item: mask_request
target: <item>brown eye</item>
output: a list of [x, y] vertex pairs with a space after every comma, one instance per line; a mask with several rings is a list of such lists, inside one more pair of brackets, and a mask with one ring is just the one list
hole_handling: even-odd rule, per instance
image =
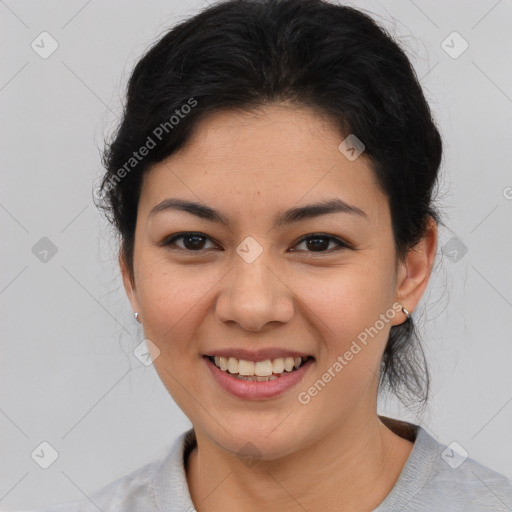
[[[200, 253], [212, 248], [218, 248], [209, 237], [202, 233], [190, 232], [177, 234], [172, 236], [163, 241], [161, 245], [174, 250], [193, 253], [192, 252]], [[306, 249], [300, 249], [301, 252], [316, 253], [330, 253], [350, 248], [349, 244], [333, 236], [319, 233], [310, 235], [303, 238], [297, 245], [304, 244]], [[209, 242], [213, 246], [206, 247]], [[298, 251], [294, 248], [294, 252]]]
[[[346, 243], [333, 236], [322, 234], [313, 234], [303, 238], [297, 245], [304, 244], [306, 248], [306, 252], [331, 252], [350, 247]], [[328, 249], [328, 248], [331, 243], [335, 244], [334, 248]]]
[[[165, 240], [162, 244], [167, 247], [174, 248], [171, 246], [176, 246], [177, 250], [180, 250], [192, 252], [198, 252], [208, 249], [204, 247], [209, 240], [214, 246], [212, 241], [205, 235], [201, 233], [188, 232], [190, 233], [183, 233], [175, 235], [170, 238]], [[175, 243], [179, 240], [182, 240], [182, 245]]]

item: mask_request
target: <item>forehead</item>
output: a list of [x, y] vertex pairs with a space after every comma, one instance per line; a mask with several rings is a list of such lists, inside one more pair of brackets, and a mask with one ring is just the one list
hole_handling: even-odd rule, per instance
[[382, 208], [388, 204], [377, 183], [369, 160], [363, 156], [351, 161], [337, 148], [344, 138], [328, 120], [310, 109], [285, 106], [272, 106], [249, 112], [224, 111], [211, 114], [199, 122], [187, 143], [181, 150], [156, 165], [146, 174], [141, 193], [139, 213], [147, 216], [154, 205], [169, 197], [179, 197], [208, 204], [218, 209], [242, 214], [266, 216], [273, 210], [335, 197], [355, 205], [371, 214], [382, 215]]

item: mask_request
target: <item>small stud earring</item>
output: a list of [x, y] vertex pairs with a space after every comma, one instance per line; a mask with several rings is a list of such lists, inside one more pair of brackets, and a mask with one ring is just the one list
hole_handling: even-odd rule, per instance
[[135, 319], [140, 323], [142, 323], [140, 319], [139, 318], [139, 312], [135, 312], [134, 315]]
[[410, 313], [406, 308], [402, 306], [402, 310], [408, 320], [411, 316]]

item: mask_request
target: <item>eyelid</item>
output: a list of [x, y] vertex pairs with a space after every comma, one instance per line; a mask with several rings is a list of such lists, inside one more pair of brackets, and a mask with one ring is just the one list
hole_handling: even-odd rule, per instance
[[[186, 231], [184, 232], [176, 233], [167, 237], [161, 242], [158, 245], [166, 247], [171, 245], [177, 240], [185, 237], [186, 236], [198, 236], [204, 238], [213, 243], [218, 245], [218, 243], [212, 238], [204, 233], [200, 232], [190, 231]], [[193, 251], [181, 248], [182, 247], [178, 247], [174, 250], [185, 252], [192, 254], [194, 253], [199, 254], [206, 251], [205, 248], [197, 251]]]
[[[336, 236], [325, 233], [319, 232], [314, 232], [316, 233], [307, 234], [294, 244], [294, 246], [299, 244], [309, 239], [315, 238], [315, 237], [328, 239], [328, 240], [336, 243], [339, 249], [344, 249], [342, 248], [351, 249], [354, 247], [346, 241]], [[305, 252], [309, 254], [330, 254], [337, 251], [330, 250], [326, 251], [321, 251], [316, 253], [315, 251], [299, 251], [301, 252]]]
[[[312, 255], [316, 255], [331, 254], [337, 252], [342, 249], [353, 249], [352, 245], [343, 239], [336, 236], [320, 232], [306, 234], [292, 245], [295, 246], [305, 241], [316, 237], [321, 238], [325, 238], [337, 244], [337, 248], [335, 250], [331, 249], [324, 251], [306, 251], [296, 250], [291, 252], [301, 252]], [[177, 240], [183, 238], [188, 235], [197, 236], [204, 238], [213, 243], [219, 245], [216, 241], [204, 233], [192, 231], [187, 231], [185, 232], [176, 233], [164, 239], [159, 245], [162, 246], [167, 247], [174, 243]], [[180, 247], [175, 247], [170, 250], [174, 250], [197, 255], [204, 253], [210, 249], [201, 249], [196, 251], [184, 249]]]

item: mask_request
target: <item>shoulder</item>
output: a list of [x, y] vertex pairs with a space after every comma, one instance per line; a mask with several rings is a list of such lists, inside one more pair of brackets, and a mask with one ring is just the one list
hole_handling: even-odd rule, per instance
[[79, 500], [59, 503], [42, 509], [18, 510], [13, 512], [97, 512], [101, 510], [107, 512], [158, 512], [162, 506], [162, 499], [167, 503], [170, 498], [163, 493], [171, 492], [171, 500], [183, 498], [183, 487], [186, 483], [186, 478], [183, 467], [183, 459], [184, 449], [190, 446], [195, 439], [193, 429], [183, 433], [171, 443], [170, 449], [159, 459], [149, 463], [122, 477], [115, 480], [94, 493]]
[[94, 493], [80, 500], [56, 504], [43, 509], [16, 511], [17, 512], [97, 512], [101, 510], [112, 512], [137, 512], [143, 510], [147, 512], [158, 511], [154, 495], [153, 483], [155, 472], [158, 468], [160, 461], [155, 461], [139, 468], [131, 473], [118, 479], [103, 487]]
[[503, 511], [512, 509], [512, 481], [491, 469], [472, 459], [462, 457], [452, 466], [446, 462], [454, 459], [452, 448], [443, 445], [439, 445], [443, 450], [439, 457], [432, 479], [424, 491], [419, 494], [420, 498], [429, 496], [432, 501], [436, 499], [441, 507], [448, 503], [453, 506], [449, 510], [462, 510], [466, 512], [477, 511]]
[[444, 511], [449, 512], [462, 511], [466, 512], [499, 511], [512, 510], [512, 481], [500, 474], [470, 458], [460, 445], [453, 443], [447, 446], [438, 442], [420, 426], [413, 450], [394, 488], [381, 505], [376, 510], [380, 512], [391, 510], [406, 510], [410, 512]]
[[18, 510], [14, 512], [97, 512], [101, 510], [107, 512], [157, 512], [163, 509], [167, 509], [168, 505], [177, 501], [187, 504], [192, 504], [189, 496], [183, 462], [186, 451], [190, 449], [195, 442], [195, 432], [191, 429], [180, 435], [172, 442], [168, 451], [162, 458], [149, 463], [126, 475], [114, 481], [92, 494], [80, 500], [56, 504], [43, 509], [33, 510]]

